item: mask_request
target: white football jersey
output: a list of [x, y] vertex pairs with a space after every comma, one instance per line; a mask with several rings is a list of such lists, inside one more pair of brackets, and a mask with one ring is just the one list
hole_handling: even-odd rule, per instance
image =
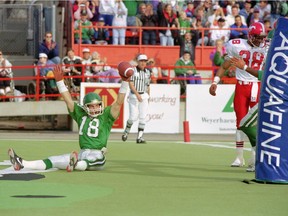
[[[266, 56], [267, 49], [259, 47], [253, 47], [249, 45], [247, 40], [245, 39], [233, 39], [229, 41], [228, 41], [226, 45], [226, 49], [227, 51], [228, 57], [232, 58], [233, 57], [241, 57], [245, 62], [247, 66], [255, 69], [256, 70], [263, 70], [263, 68]], [[253, 82], [257, 82], [258, 78], [251, 75], [247, 72], [238, 68], [236, 68], [236, 78], [237, 80]]]

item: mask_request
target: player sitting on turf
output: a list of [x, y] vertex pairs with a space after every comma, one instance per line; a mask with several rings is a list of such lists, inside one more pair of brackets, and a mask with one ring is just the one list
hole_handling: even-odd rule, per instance
[[60, 66], [57, 66], [53, 71], [59, 92], [60, 92], [67, 106], [70, 116], [77, 122], [79, 130], [79, 140], [80, 150], [79, 155], [74, 150], [71, 154], [67, 154], [56, 156], [52, 156], [43, 160], [27, 161], [17, 155], [11, 147], [8, 151], [11, 162], [15, 170], [19, 170], [23, 168], [43, 170], [52, 168], [65, 169], [69, 172], [76, 170], [96, 170], [103, 167], [106, 160], [105, 156], [107, 143], [113, 123], [117, 118], [125, 98], [125, 95], [128, 89], [128, 83], [125, 81], [130, 78], [121, 76], [123, 81], [120, 88], [116, 101], [111, 105], [104, 108], [104, 106], [100, 96], [93, 92], [86, 94], [83, 101], [83, 106], [74, 102], [63, 80], [63, 74]]

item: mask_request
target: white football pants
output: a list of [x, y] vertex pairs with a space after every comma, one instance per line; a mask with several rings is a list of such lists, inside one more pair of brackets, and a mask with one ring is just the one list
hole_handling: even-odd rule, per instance
[[129, 120], [133, 121], [134, 122], [138, 120], [139, 118], [139, 124], [141, 124], [145, 125], [146, 121], [145, 121], [148, 111], [149, 101], [148, 103], [149, 97], [148, 93], [141, 94], [142, 100], [142, 102], [139, 102], [135, 94], [130, 93], [128, 100], [129, 104]]

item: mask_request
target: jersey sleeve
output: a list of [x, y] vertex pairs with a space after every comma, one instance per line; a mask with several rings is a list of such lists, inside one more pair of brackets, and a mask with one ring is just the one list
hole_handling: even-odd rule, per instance
[[116, 120], [112, 115], [111, 112], [111, 106], [107, 106], [104, 110], [103, 115], [105, 115], [108, 119], [109, 123], [110, 121], [113, 122]]
[[78, 119], [82, 117], [82, 116], [86, 114], [86, 113], [80, 104], [79, 104], [75, 102], [74, 103], [74, 108], [73, 112], [70, 112], [69, 108], [68, 110], [69, 114], [77, 123], [78, 121]]
[[[226, 50], [228, 58], [236, 57], [240, 57], [238, 52], [239, 48], [243, 45], [243, 43], [241, 39], [233, 39], [229, 41], [228, 41], [226, 45]], [[227, 58], [226, 56], [225, 58]]]

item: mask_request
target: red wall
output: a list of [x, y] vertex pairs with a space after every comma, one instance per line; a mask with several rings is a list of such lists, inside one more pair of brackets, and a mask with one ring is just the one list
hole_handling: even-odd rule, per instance
[[[120, 61], [129, 61], [133, 59], [138, 53], [145, 53], [149, 58], [151, 57], [155, 58], [158, 65], [165, 65], [165, 66], [169, 65], [171, 66], [175, 64], [179, 57], [180, 50], [179, 46], [155, 46], [133, 45], [127, 45], [123, 46], [119, 45], [118, 46], [114, 45], [87, 45], [83, 44], [79, 45], [74, 43], [73, 48], [75, 50], [75, 54], [82, 57], [82, 48], [89, 48], [91, 52], [97, 51], [102, 57], [107, 57], [107, 63], [113, 65], [113, 64], [117, 65]], [[195, 62], [197, 67], [203, 67], [212, 66], [211, 60], [209, 58], [210, 54], [214, 47], [205, 47], [196, 47]]]

